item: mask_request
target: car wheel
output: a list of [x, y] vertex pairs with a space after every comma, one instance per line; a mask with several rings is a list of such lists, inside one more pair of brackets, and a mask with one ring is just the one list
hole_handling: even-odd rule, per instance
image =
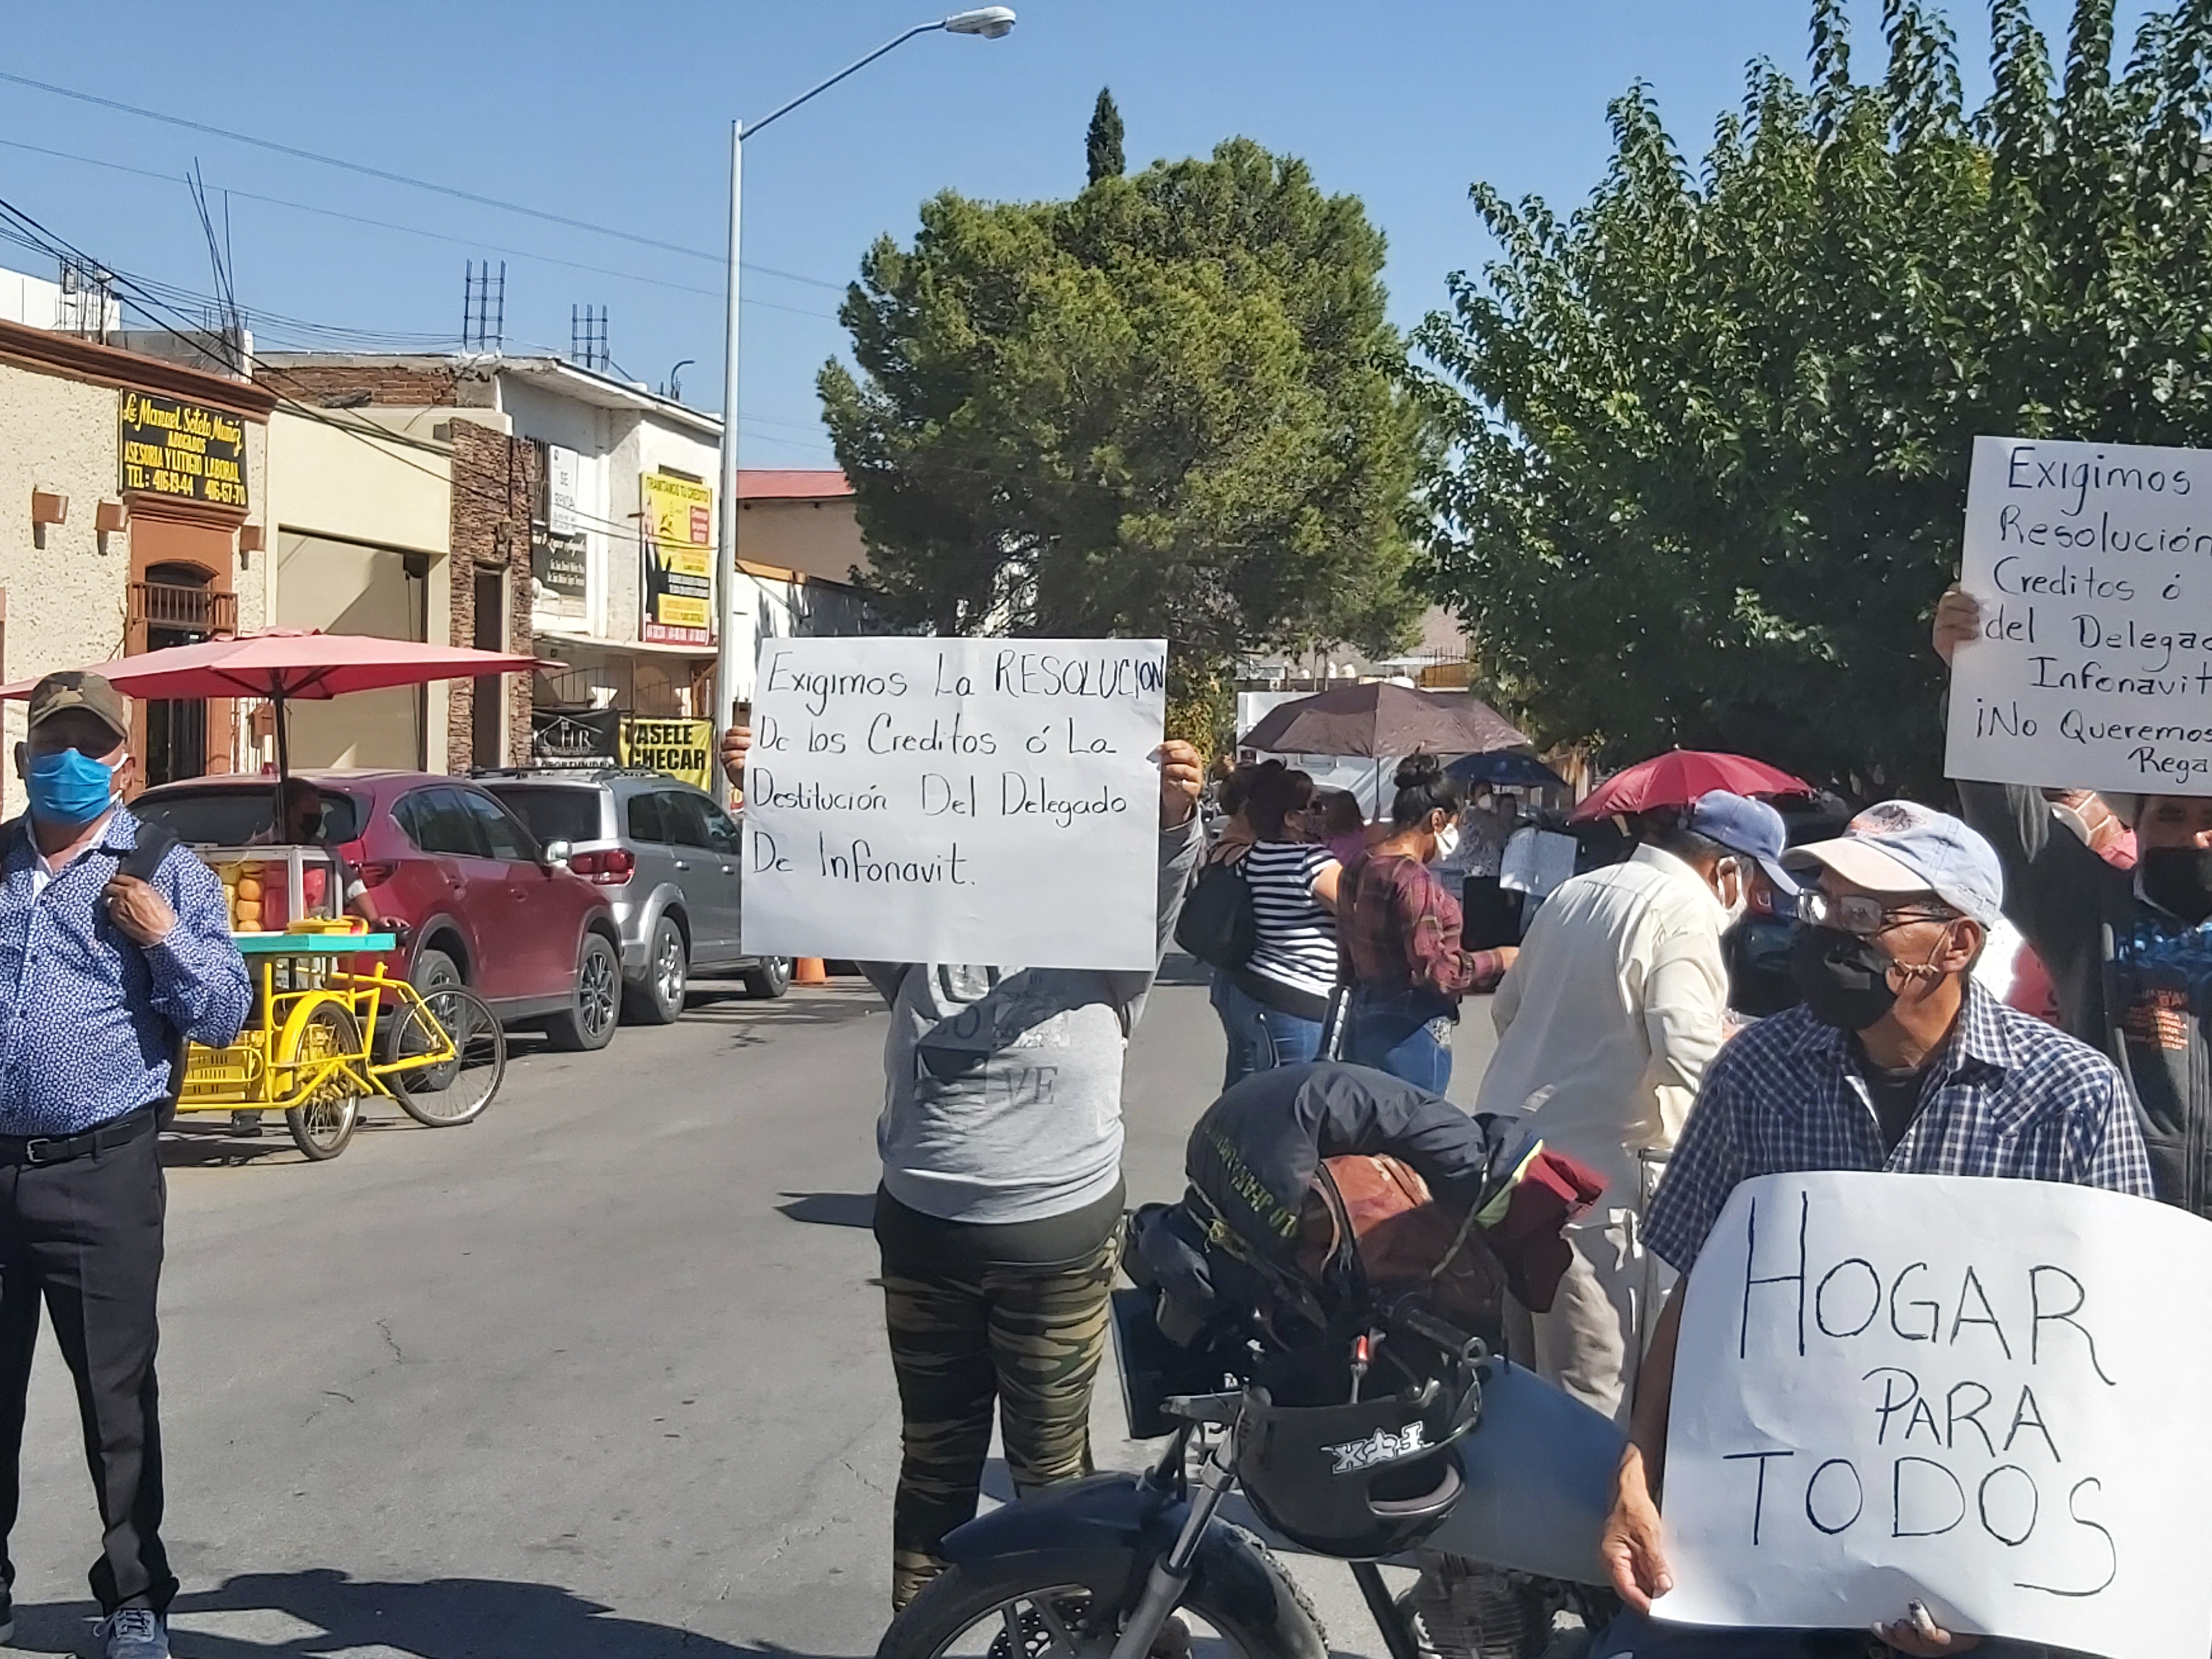
[[793, 960], [787, 957], [769, 957], [759, 958], [759, 967], [743, 974], [742, 981], [748, 996], [758, 1000], [772, 1000], [782, 997], [788, 990], [792, 982]]
[[418, 954], [408, 976], [410, 983], [419, 991], [426, 991], [434, 987], [465, 984], [465, 981], [453, 957], [442, 950], [429, 947]]
[[592, 1051], [604, 1048], [612, 1038], [619, 1017], [621, 983], [619, 958], [613, 945], [600, 933], [587, 931], [582, 940], [570, 1009], [550, 1020], [547, 1028], [555, 1048], [570, 1051]]
[[688, 953], [681, 929], [672, 917], [663, 915], [656, 923], [647, 951], [646, 978], [625, 987], [623, 1005], [626, 1016], [637, 1023], [663, 1024], [675, 1021], [684, 1011], [689, 971]]

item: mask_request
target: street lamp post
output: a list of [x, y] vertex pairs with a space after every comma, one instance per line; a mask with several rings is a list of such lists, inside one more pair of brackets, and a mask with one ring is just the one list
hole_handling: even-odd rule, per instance
[[720, 460], [720, 512], [715, 586], [719, 611], [714, 730], [718, 743], [732, 722], [734, 703], [750, 699], [757, 645], [753, 617], [741, 613], [737, 586], [738, 434], [739, 300], [742, 160], [744, 142], [777, 119], [917, 35], [938, 31], [997, 39], [1013, 28], [1017, 14], [1006, 6], [988, 6], [963, 11], [913, 27], [776, 109], [747, 129], [741, 121], [732, 123], [726, 288], [725, 380]]

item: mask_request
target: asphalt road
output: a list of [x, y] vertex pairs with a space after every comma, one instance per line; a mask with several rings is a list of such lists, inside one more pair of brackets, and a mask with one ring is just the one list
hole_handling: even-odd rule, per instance
[[[259, 1142], [197, 1136], [173, 1142], [162, 1364], [171, 1549], [185, 1588], [172, 1620], [185, 1659], [513, 1659], [872, 1654], [887, 1613], [888, 1513], [898, 1428], [867, 1230], [884, 1018], [857, 981], [764, 1004], [713, 996], [669, 1029], [626, 1028], [605, 1054], [574, 1057], [520, 1048], [501, 1097], [480, 1123], [445, 1132], [374, 1119], [334, 1163], [302, 1163], [278, 1124]], [[24, 1509], [12, 1540], [21, 1648], [82, 1650], [94, 1609], [83, 1578], [98, 1534], [66, 1373], [50, 1342], [41, 1355], [24, 1453]], [[1188, 963], [1160, 988], [1133, 1043], [1128, 1072], [1128, 1184], [1133, 1200], [1177, 1193], [1183, 1135], [1218, 1082], [1220, 1036]], [[1341, 1567], [1308, 1561], [1294, 1568], [1316, 1593], [1341, 1653], [1377, 1654]], [[1103, 1463], [1133, 1467], [1145, 1454], [1121, 1438], [1117, 1392], [1101, 1386], [1097, 1437]], [[1486, 1059], [1487, 1018], [1469, 1010], [1455, 1095]]]

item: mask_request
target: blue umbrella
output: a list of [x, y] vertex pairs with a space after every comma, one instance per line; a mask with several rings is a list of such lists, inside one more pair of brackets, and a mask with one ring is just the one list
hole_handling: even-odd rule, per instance
[[1486, 784], [1495, 787], [1565, 787], [1565, 781], [1530, 755], [1507, 750], [1466, 755], [1449, 763], [1446, 774], [1464, 785]]

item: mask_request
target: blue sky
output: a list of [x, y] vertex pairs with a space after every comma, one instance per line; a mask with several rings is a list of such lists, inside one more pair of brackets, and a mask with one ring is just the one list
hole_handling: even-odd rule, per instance
[[[1065, 195], [1082, 184], [1084, 131], [1097, 88], [1110, 83], [1126, 118], [1130, 164], [1200, 152], [1237, 133], [1308, 159], [1325, 189], [1358, 193], [1389, 238], [1392, 313], [1406, 325], [1444, 300], [1446, 275], [1486, 257], [1465, 194], [1477, 177], [1569, 207], [1586, 195], [1609, 155], [1604, 105], [1637, 77], [1650, 82], [1678, 140], [1694, 155], [1756, 56], [1802, 71], [1806, 5], [1790, 0], [1022, 0], [1019, 27], [1001, 41], [925, 34], [769, 130], [746, 149], [744, 237], [746, 274], [742, 430], [745, 465], [832, 465], [811, 386], [819, 363], [842, 346], [837, 292], [876, 234], [911, 234], [918, 203], [944, 187], [991, 199]], [[109, 0], [94, 26], [68, 7], [15, 8], [0, 70], [697, 250], [719, 249], [725, 234], [726, 120], [756, 118], [912, 22], [936, 15], [930, 0], [646, 0], [617, 8], [562, 0], [236, 1], [214, 9]], [[568, 348], [572, 305], [605, 305], [612, 356], [630, 377], [659, 385], [680, 358], [687, 401], [720, 403], [720, 264], [460, 202], [0, 82], [0, 195], [113, 267], [203, 294], [211, 287], [205, 247], [182, 177], [197, 156], [212, 191], [228, 190], [236, 286], [269, 346], [327, 342], [392, 349], [449, 349], [459, 332], [465, 259], [505, 259], [507, 349]], [[1954, 3], [1971, 94], [1986, 83], [1984, 9]], [[1860, 72], [1879, 72], [1878, 4], [1859, 0]], [[52, 274], [36, 255], [0, 243], [0, 264]], [[2063, 33], [2064, 0], [2040, 0], [2045, 29]]]

